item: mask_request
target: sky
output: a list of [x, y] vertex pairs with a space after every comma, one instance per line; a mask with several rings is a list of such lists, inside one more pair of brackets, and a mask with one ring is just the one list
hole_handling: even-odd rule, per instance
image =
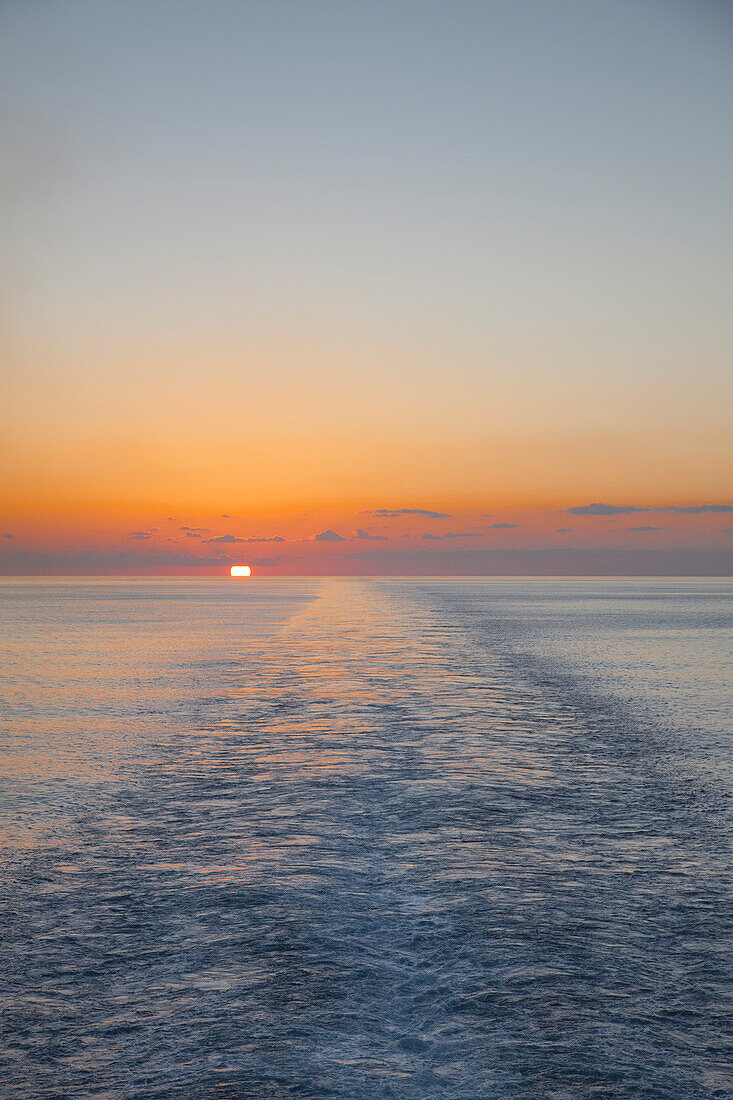
[[0, 192], [4, 229], [0, 273], [0, 573], [227, 573], [230, 563], [251, 562], [255, 574], [722, 574], [733, 562], [731, 310], [733, 7], [717, 0], [113, 0], [6, 0], [0, 9]]

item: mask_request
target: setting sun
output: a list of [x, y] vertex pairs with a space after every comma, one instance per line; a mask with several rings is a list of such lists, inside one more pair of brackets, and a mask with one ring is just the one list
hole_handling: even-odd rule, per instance
[[233, 577], [251, 577], [251, 568], [247, 565], [233, 565], [230, 570], [230, 575]]

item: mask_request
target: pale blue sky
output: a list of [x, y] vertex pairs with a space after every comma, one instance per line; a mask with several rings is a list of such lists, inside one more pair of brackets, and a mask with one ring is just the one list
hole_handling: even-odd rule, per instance
[[190, 325], [232, 322], [248, 312], [421, 342], [461, 345], [480, 354], [490, 344], [524, 347], [527, 336], [598, 352], [612, 344], [618, 369], [638, 367], [628, 343], [674, 369], [686, 369], [688, 353], [719, 366], [721, 317], [728, 290], [732, 9], [725, 4], [602, 0], [326, 3], [56, 1], [6, 4], [2, 20], [2, 104], [12, 148], [26, 161], [16, 204], [16, 260], [31, 266], [40, 292], [29, 300], [54, 326], [167, 327], [187, 312]]

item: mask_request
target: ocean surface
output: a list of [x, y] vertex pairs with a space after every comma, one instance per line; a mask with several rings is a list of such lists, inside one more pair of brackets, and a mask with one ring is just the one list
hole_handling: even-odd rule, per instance
[[38, 580], [0, 582], [0, 935], [0, 1095], [6, 1098], [404, 1098], [444, 1100], [733, 1097], [733, 781], [731, 672], [733, 583], [723, 580]]

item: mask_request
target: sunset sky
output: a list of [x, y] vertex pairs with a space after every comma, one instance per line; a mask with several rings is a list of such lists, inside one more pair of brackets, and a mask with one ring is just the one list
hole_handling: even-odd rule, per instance
[[0, 418], [0, 573], [227, 573], [231, 562], [251, 562], [255, 573], [439, 574], [728, 573], [733, 559], [733, 392], [731, 354], [733, 7], [717, 0], [362, 0], [101, 0], [7, 0], [0, 12], [0, 200], [3, 210]]

